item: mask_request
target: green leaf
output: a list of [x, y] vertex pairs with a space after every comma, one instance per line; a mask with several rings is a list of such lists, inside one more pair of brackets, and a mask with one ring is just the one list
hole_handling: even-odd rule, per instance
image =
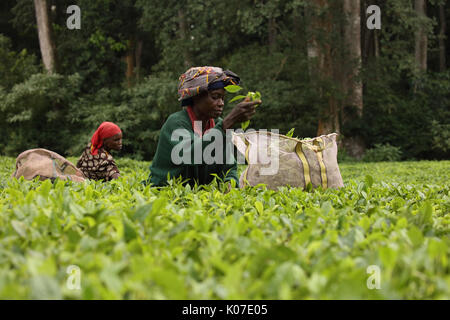
[[391, 268], [395, 265], [397, 257], [397, 251], [396, 251], [391, 248], [387, 246], [383, 247], [381, 247], [378, 252], [381, 260], [383, 264], [386, 268]]
[[295, 128], [291, 128], [287, 134], [286, 132], [286, 136], [288, 137], [292, 137], [294, 133]]
[[58, 283], [55, 278], [43, 275], [37, 275], [30, 280], [31, 298], [38, 300], [57, 300], [62, 298], [60, 288]]
[[158, 198], [153, 202], [152, 209], [152, 214], [159, 214], [162, 209], [166, 206], [166, 199], [164, 198]]
[[237, 85], [227, 85], [229, 86], [225, 86], [224, 88], [227, 92], [231, 93], [235, 93], [241, 90], [243, 88]]
[[447, 252], [448, 248], [447, 244], [443, 241], [439, 239], [430, 239], [430, 241], [427, 249], [428, 249], [429, 256], [433, 259], [440, 258], [442, 263], [444, 267], [446, 267], [448, 262], [448, 254]]
[[143, 222], [147, 216], [152, 210], [153, 204], [151, 203], [149, 204], [147, 204], [140, 207], [136, 210], [133, 216], [133, 218], [141, 222]]
[[307, 287], [312, 293], [316, 294], [320, 292], [325, 286], [327, 282], [327, 278], [324, 276], [316, 272], [314, 272], [307, 282]]
[[238, 100], [243, 99], [247, 96], [242, 95], [238, 95], [234, 97], [228, 102], [231, 103]]
[[187, 293], [186, 287], [182, 277], [180, 273], [175, 272], [169, 269], [157, 268], [152, 269], [154, 270], [149, 270], [153, 281], [158, 285], [158, 287], [162, 288], [164, 293], [167, 298], [178, 299], [186, 299]]
[[113, 266], [109, 266], [109, 267], [104, 268], [101, 272], [99, 276], [102, 281], [106, 284], [107, 288], [115, 294], [119, 294], [122, 287], [122, 282], [121, 278], [117, 275], [117, 272]]
[[419, 246], [423, 244], [424, 240], [421, 230], [414, 225], [412, 225], [409, 229], [407, 233], [409, 238], [414, 246]]
[[404, 217], [403, 217], [399, 219], [396, 224], [396, 228], [403, 229], [401, 228], [406, 228], [408, 225], [408, 220]]
[[255, 207], [260, 215], [262, 215], [264, 211], [264, 209], [263, 205], [260, 201], [256, 201], [255, 203]]
[[366, 216], [365, 216], [359, 221], [358, 225], [362, 227], [366, 232], [368, 231], [371, 225], [371, 223], [370, 219]]
[[419, 211], [421, 215], [421, 222], [424, 223], [432, 223], [432, 215], [433, 209], [431, 205], [428, 201], [426, 201]]
[[13, 228], [22, 238], [26, 238], [26, 225], [22, 222], [17, 220], [13, 220], [12, 219], [11, 224]]
[[373, 187], [372, 186], [374, 182], [374, 180], [372, 176], [370, 175], [366, 175], [365, 178], [366, 185], [369, 187]]
[[247, 120], [247, 121], [241, 123], [241, 127], [243, 131], [244, 130], [245, 131], [249, 125], [250, 121], [251, 120]]
[[135, 229], [136, 227], [131, 224], [132, 223], [125, 219], [123, 221], [124, 233], [124, 237], [126, 242], [128, 242], [136, 238], [137, 237], [137, 233]]

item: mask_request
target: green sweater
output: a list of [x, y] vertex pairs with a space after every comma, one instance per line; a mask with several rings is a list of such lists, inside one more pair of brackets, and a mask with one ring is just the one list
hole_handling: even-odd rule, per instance
[[[150, 168], [150, 173], [149, 180], [155, 186], [162, 186], [167, 185], [167, 177], [174, 178], [182, 177], [183, 180], [188, 179], [188, 183], [192, 186], [197, 182], [200, 185], [209, 183], [215, 178], [210, 174], [216, 174], [225, 181], [236, 180], [236, 186], [239, 186], [239, 181], [237, 175], [237, 163], [233, 153], [233, 147], [230, 141], [226, 140], [226, 136], [222, 127], [222, 118], [216, 119], [214, 127], [201, 137], [195, 134], [187, 111], [184, 109], [170, 115], [161, 130], [156, 152]], [[222, 157], [218, 151], [218, 161], [213, 161], [212, 164], [206, 164], [203, 155], [206, 147], [206, 154], [209, 154], [214, 145], [214, 140], [220, 136], [223, 143]], [[173, 132], [177, 129], [186, 129], [176, 132], [181, 133], [181, 137], [176, 134], [172, 137]], [[174, 151], [175, 158], [172, 162], [172, 152], [174, 147], [177, 147]], [[215, 156], [215, 150], [211, 155]], [[180, 158], [184, 159], [181, 164]], [[200, 152], [202, 156], [199, 160]]]

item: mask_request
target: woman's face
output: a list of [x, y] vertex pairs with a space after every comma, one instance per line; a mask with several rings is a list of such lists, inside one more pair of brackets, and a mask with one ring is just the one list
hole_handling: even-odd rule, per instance
[[118, 151], [122, 149], [122, 138], [123, 136], [121, 132], [111, 137], [104, 139], [103, 144], [104, 148], [107, 150], [114, 150]]
[[218, 117], [222, 114], [224, 106], [224, 102], [225, 90], [223, 89], [216, 89], [207, 92], [199, 96], [194, 97], [194, 108], [198, 116], [203, 120], [207, 120], [212, 118], [214, 119]]

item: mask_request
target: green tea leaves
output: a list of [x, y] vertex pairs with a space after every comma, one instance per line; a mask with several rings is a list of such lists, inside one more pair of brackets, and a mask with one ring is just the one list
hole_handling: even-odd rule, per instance
[[13, 220], [12, 219], [11, 224], [13, 228], [22, 238], [26, 238], [27, 234], [26, 233], [26, 226], [23, 222], [15, 220]]
[[255, 204], [255, 208], [256, 208], [258, 213], [261, 215], [263, 214], [264, 210], [263, 204], [259, 201], [256, 201]]
[[[0, 199], [0, 298], [9, 299], [297, 299], [438, 299], [450, 296], [447, 284], [450, 251], [449, 228], [449, 211], [450, 187], [443, 177], [450, 165], [450, 161], [384, 164], [346, 163], [339, 165], [346, 186], [338, 190], [300, 189], [285, 187], [272, 191], [263, 186], [227, 191], [227, 184], [219, 181], [203, 187], [187, 187], [175, 181], [169, 186], [160, 188], [144, 186], [140, 183], [148, 177], [149, 163], [120, 158], [117, 162], [123, 176], [113, 183], [89, 181], [82, 184], [11, 180], [10, 175], [15, 159], [0, 157]], [[71, 265], [77, 266], [81, 272], [80, 291], [67, 288], [68, 275], [65, 270]], [[368, 270], [379, 270], [380, 289], [368, 289]], [[241, 165], [239, 174], [246, 168]]]
[[[246, 97], [250, 99], [250, 101], [254, 101], [259, 100], [261, 99], [261, 95], [258, 91], [256, 92], [248, 92]], [[241, 124], [241, 129], [245, 131], [249, 125], [250, 121], [251, 120], [249, 120], [242, 123]], [[260, 105], [258, 104], [254, 106], [257, 107]]]
[[293, 137], [294, 132], [295, 128], [291, 128], [286, 134], [287, 137]]
[[229, 86], [225, 86], [224, 88], [227, 92], [231, 93], [235, 93], [241, 90], [243, 88], [237, 85], [227, 85]]
[[373, 185], [374, 181], [373, 177], [369, 175], [366, 175], [365, 180], [366, 185], [370, 188]]
[[410, 240], [413, 245], [413, 246], [417, 247], [423, 244], [424, 240], [424, 239], [423, 235], [420, 229], [413, 225], [409, 228], [409, 229], [407, 233]]
[[243, 99], [245, 99], [246, 96], [242, 95], [238, 95], [234, 97], [229, 101], [230, 103], [233, 102]]
[[[232, 98], [229, 102], [233, 102], [247, 98], [251, 101], [260, 100], [261, 96], [260, 92], [256, 91], [257, 92], [248, 92], [247, 95], [238, 95]], [[242, 88], [242, 87], [235, 85], [229, 85], [224, 88], [227, 92], [231, 93], [235, 93], [243, 89]], [[250, 120], [241, 123], [241, 129], [246, 130], [250, 124]], [[259, 104], [258, 103], [255, 107], [259, 106]]]
[[250, 120], [248, 120], [246, 121], [241, 123], [241, 127], [243, 131], [244, 130], [245, 131], [248, 127], [250, 123]]
[[384, 246], [386, 247], [381, 247], [379, 250], [379, 256], [381, 260], [381, 261], [386, 268], [393, 268], [396, 262], [397, 256], [397, 251], [396, 251], [388, 246]]
[[123, 222], [124, 238], [126, 242], [128, 242], [136, 238], [138, 234], [136, 230], [136, 228], [128, 219], [124, 219]]

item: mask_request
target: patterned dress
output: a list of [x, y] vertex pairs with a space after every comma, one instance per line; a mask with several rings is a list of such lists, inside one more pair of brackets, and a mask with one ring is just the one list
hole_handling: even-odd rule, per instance
[[101, 180], [108, 181], [112, 180], [112, 176], [117, 173], [118, 174], [120, 173], [114, 160], [112, 156], [104, 149], [100, 148], [97, 155], [92, 155], [90, 152], [90, 144], [83, 152], [77, 163], [77, 167], [82, 171], [86, 178], [96, 180]]

